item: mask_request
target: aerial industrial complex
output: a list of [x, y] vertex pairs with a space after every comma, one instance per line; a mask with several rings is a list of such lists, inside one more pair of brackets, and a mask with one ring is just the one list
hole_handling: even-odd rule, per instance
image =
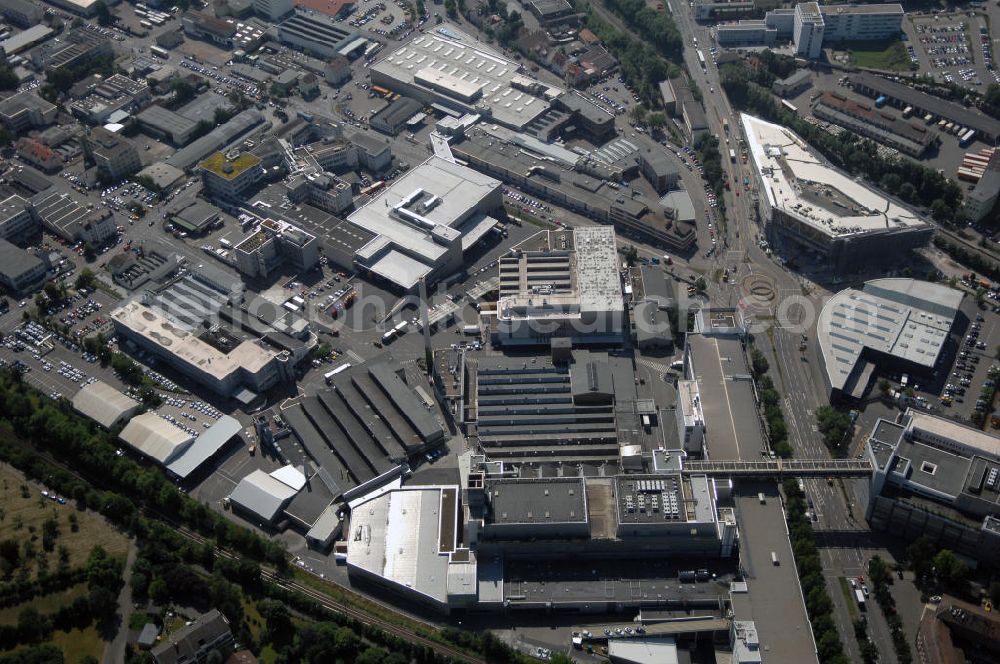
[[[629, 3], [516, 0], [507, 4], [264, 0], [194, 3], [5, 0], [0, 3], [0, 128], [10, 147], [0, 155], [0, 343], [0, 431], [42, 431], [22, 456], [15, 434], [0, 445], [27, 509], [44, 510], [43, 553], [22, 538], [21, 512], [7, 521], [0, 561], [11, 585], [47, 589], [37, 627], [24, 619], [42, 604], [27, 590], [10, 599], [4, 650], [62, 649], [66, 660], [175, 662], [497, 660], [533, 659], [652, 664], [806, 664], [889, 661], [948, 662], [972, 641], [990, 663], [1000, 552], [1000, 361], [1000, 235], [995, 228], [1000, 175], [993, 47], [1000, 9], [975, 3], [955, 9], [754, 0]], [[119, 603], [92, 587], [68, 607], [58, 605], [102, 568], [102, 553], [72, 549], [97, 521], [102, 527], [138, 536], [116, 551], [132, 581]], [[94, 652], [67, 652], [63, 614], [89, 619], [103, 599], [117, 617], [78, 640]], [[310, 624], [329, 609], [351, 618], [331, 629]], [[79, 507], [64, 529], [63, 504]], [[461, 635], [473, 623], [492, 637]]]

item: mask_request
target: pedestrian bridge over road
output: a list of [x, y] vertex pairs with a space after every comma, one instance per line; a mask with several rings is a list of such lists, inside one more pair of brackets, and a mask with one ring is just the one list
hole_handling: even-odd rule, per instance
[[706, 475], [718, 477], [757, 479], [814, 478], [819, 477], [862, 478], [871, 476], [873, 469], [870, 461], [851, 459], [814, 460], [796, 460], [775, 459], [769, 460], [735, 461], [684, 461], [681, 472], [690, 475]]

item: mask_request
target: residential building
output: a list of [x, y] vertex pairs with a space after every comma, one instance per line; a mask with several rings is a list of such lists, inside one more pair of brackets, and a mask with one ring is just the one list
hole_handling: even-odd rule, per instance
[[209, 659], [210, 654], [215, 651], [223, 652], [223, 659], [233, 651], [234, 637], [230, 627], [224, 615], [215, 608], [206, 614], [168, 634], [157, 644], [150, 651], [155, 664], [205, 664]]
[[119, 181], [143, 168], [138, 151], [132, 143], [123, 137], [109, 131], [103, 127], [95, 127], [90, 133], [86, 140], [87, 150], [99, 170], [111, 181]]
[[0, 202], [0, 238], [15, 243], [22, 243], [39, 232], [39, 226], [28, 210], [28, 202], [23, 198], [17, 195], [12, 195]]
[[525, 4], [530, 12], [538, 19], [540, 25], [547, 26], [553, 26], [558, 24], [571, 22], [575, 24], [577, 19], [575, 10], [571, 4], [566, 0], [529, 0]]
[[250, 153], [230, 154], [217, 152], [198, 164], [206, 192], [209, 197], [232, 203], [242, 203], [246, 198], [247, 193], [259, 183], [263, 176], [260, 158]]
[[22, 137], [16, 141], [16, 152], [19, 158], [46, 173], [55, 173], [62, 169], [63, 165], [62, 159], [58, 153], [34, 138]]
[[735, 22], [720, 24], [715, 28], [715, 39], [719, 46], [731, 48], [754, 46], [772, 46], [778, 42], [778, 31], [764, 20], [740, 20]]
[[18, 297], [23, 297], [41, 288], [45, 281], [47, 270], [46, 262], [28, 251], [20, 248], [3, 239], [0, 239], [0, 284], [9, 292]]

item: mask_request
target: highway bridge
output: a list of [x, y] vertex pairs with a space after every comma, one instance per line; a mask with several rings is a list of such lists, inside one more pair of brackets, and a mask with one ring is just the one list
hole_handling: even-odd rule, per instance
[[736, 461], [684, 461], [682, 468], [683, 474], [752, 479], [821, 478], [829, 477], [852, 478], [870, 477], [874, 469], [868, 460], [846, 459], [818, 460], [797, 460], [775, 459], [770, 460]]

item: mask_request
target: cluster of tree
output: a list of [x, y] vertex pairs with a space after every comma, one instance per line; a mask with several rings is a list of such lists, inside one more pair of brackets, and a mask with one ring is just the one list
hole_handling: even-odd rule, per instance
[[627, 26], [649, 43], [653, 44], [662, 55], [674, 62], [679, 63], [683, 61], [683, 38], [669, 11], [656, 11], [643, 0], [604, 0], [605, 6], [623, 20]]
[[715, 194], [719, 213], [721, 218], [725, 218], [725, 200], [723, 196], [726, 175], [722, 165], [722, 156], [719, 147], [719, 140], [717, 136], [705, 133], [695, 143], [694, 147], [698, 154], [704, 172], [703, 177], [712, 188]]
[[847, 435], [854, 428], [851, 416], [828, 405], [817, 408], [815, 413], [818, 427], [823, 436], [824, 443], [831, 452], [840, 452]]
[[19, 81], [12, 67], [9, 62], [5, 61], [0, 62], [0, 90], [13, 90], [17, 88], [19, 84]]
[[75, 288], [79, 290], [86, 288], [92, 288], [96, 287], [97, 283], [96, 277], [92, 270], [88, 268], [83, 268], [75, 281]]
[[876, 664], [879, 660], [879, 652], [878, 648], [868, 635], [867, 630], [868, 623], [866, 618], [863, 614], [862, 617], [853, 622], [854, 633], [857, 641], [862, 658], [863, 664]]
[[[22, 578], [0, 583], [0, 606], [4, 607], [16, 605], [30, 600], [35, 597], [52, 593], [71, 587], [83, 581], [86, 577], [86, 570], [82, 568], [67, 568], [33, 578]], [[21, 559], [16, 540], [7, 540], [0, 544], [0, 554], [3, 558], [0, 564], [7, 576], [9, 569], [11, 575], [14, 569], [24, 569], [20, 566], [25, 562]], [[13, 547], [8, 547], [8, 542], [12, 543]], [[14, 560], [9, 556], [14, 552]]]
[[626, 33], [618, 30], [603, 20], [591, 9], [587, 17], [586, 26], [600, 38], [608, 50], [618, 59], [623, 78], [648, 105], [654, 106], [659, 104], [659, 83], [665, 79], [675, 77], [680, 74], [677, 66], [668, 64], [649, 43], [634, 39]]
[[889, 567], [880, 556], [876, 555], [869, 561], [868, 569], [870, 581], [873, 587], [873, 593], [884, 615], [889, 628], [897, 661], [901, 664], [911, 664], [913, 660], [912, 652], [895, 605], [895, 600], [888, 588], [893, 582]]
[[118, 375], [121, 380], [127, 384], [134, 386], [141, 385], [145, 375], [141, 367], [125, 354], [120, 352], [115, 352], [111, 357], [110, 362], [113, 369]]
[[961, 218], [962, 189], [956, 182], [937, 171], [904, 157], [884, 157], [878, 154], [877, 144], [847, 131], [831, 132], [812, 124], [780, 105], [762, 82], [772, 75], [768, 72], [754, 69], [742, 62], [724, 64], [720, 71], [722, 85], [734, 107], [750, 112], [767, 120], [787, 126], [815, 148], [835, 165], [851, 173], [860, 174], [875, 184], [908, 203], [927, 207], [936, 221], [951, 222]]
[[949, 549], [941, 549], [925, 536], [921, 536], [912, 542], [907, 549], [911, 570], [915, 573], [915, 584], [923, 590], [928, 590], [935, 581], [952, 593], [960, 596], [967, 594], [970, 570], [966, 564]]
[[71, 67], [61, 67], [57, 69], [49, 70], [46, 74], [46, 83], [41, 86], [39, 93], [49, 101], [55, 101], [60, 93], [68, 91], [75, 83], [93, 74], [98, 74], [106, 78], [114, 73], [113, 56], [102, 56], [89, 59]]
[[107, 365], [113, 359], [113, 354], [106, 342], [103, 333], [98, 333], [98, 335], [85, 337], [82, 343], [84, 350], [98, 357], [102, 365]]
[[1000, 280], [1000, 265], [986, 257], [983, 253], [957, 243], [939, 233], [934, 236], [934, 245], [946, 253], [958, 262], [994, 280]]
[[995, 118], [1000, 118], [1000, 84], [995, 83], [988, 85], [980, 105], [981, 110], [988, 115]]
[[[0, 657], [0, 664], [65, 664], [65, 659], [61, 650], [53, 645], [46, 644], [38, 646], [31, 646], [26, 648], [22, 648], [10, 654]], [[96, 660], [88, 656], [81, 660], [79, 664], [96, 664]]]
[[833, 606], [825, 581], [811, 522], [806, 515], [807, 507], [805, 497], [796, 480], [790, 479], [784, 482], [782, 486], [786, 499], [786, 516], [792, 549], [808, 614], [812, 627], [821, 664], [846, 664], [850, 661], [843, 652], [843, 643], [832, 618]]
[[88, 594], [80, 596], [49, 614], [43, 614], [30, 605], [20, 611], [17, 623], [13, 625], [0, 625], [0, 650], [8, 650], [23, 644], [38, 644], [49, 640], [54, 630], [67, 631], [84, 628], [96, 621], [103, 624], [114, 616], [117, 606], [117, 595], [123, 583], [122, 576], [123, 565], [121, 561], [110, 556], [100, 547], [96, 546], [92, 550], [87, 563], [83, 570], [88, 587]]
[[[781, 403], [780, 395], [776, 389], [770, 376], [763, 374], [759, 375], [755, 372], [760, 402], [764, 410], [764, 414], [768, 427], [772, 449], [776, 455], [782, 458], [789, 458], [793, 457], [793, 451], [788, 441], [787, 425], [785, 421]], [[766, 367], [766, 358], [761, 357], [764, 362]]]

